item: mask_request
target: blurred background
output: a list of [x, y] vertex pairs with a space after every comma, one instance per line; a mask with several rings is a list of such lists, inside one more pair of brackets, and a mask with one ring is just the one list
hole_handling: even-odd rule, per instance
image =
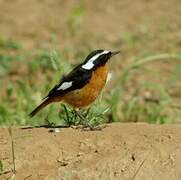
[[110, 69], [113, 73], [112, 81], [107, 84], [102, 97], [97, 106], [94, 106], [94, 112], [98, 114], [105, 114], [104, 122], [111, 122], [115, 121], [128, 122], [136, 122], [140, 121], [152, 123], [181, 123], [181, 54], [180, 50], [181, 46], [181, 4], [180, 0], [141, 0], [133, 1], [129, 0], [115, 1], [102, 0], [98, 1], [93, 0], [91, 1], [86, 0], [78, 1], [69, 0], [65, 1], [61, 0], [33, 0], [29, 1], [19, 0], [0, 0], [0, 125], [6, 125], [10, 124], [19, 125], [24, 125], [31, 124], [35, 125], [44, 123], [45, 119], [56, 124], [62, 121], [61, 113], [63, 108], [59, 105], [52, 105], [45, 109], [34, 119], [29, 119], [28, 114], [41, 100], [47, 93], [50, 88], [60, 79], [62, 74], [66, 73], [73, 67], [80, 62], [82, 62], [89, 52], [96, 49], [121, 50], [121, 55], [115, 58], [110, 61]]

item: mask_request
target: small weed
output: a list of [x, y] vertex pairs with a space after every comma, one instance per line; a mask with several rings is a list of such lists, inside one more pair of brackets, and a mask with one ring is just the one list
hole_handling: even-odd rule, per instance
[[1, 160], [0, 161], [0, 174], [4, 173], [3, 172], [3, 164]]
[[[96, 126], [106, 122], [106, 113], [107, 113], [109, 109], [105, 107], [101, 106], [101, 104], [97, 103], [93, 105], [91, 106], [93, 107], [86, 109], [80, 110], [79, 112], [83, 117], [85, 119], [83, 119], [77, 114], [75, 110], [63, 104], [62, 103], [59, 112], [59, 124], [60, 122], [64, 123], [60, 125], [66, 126], [70, 126], [72, 125], [76, 126], [81, 124], [82, 125], [86, 124], [86, 123], [91, 125]], [[85, 120], [88, 122], [83, 122]]]

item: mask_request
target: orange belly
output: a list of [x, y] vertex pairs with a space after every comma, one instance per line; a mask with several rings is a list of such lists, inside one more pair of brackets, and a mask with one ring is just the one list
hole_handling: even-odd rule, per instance
[[108, 68], [106, 64], [105, 66], [103, 66], [94, 71], [93, 70], [92, 76], [88, 84], [87, 84], [81, 89], [75, 90], [70, 92], [65, 95], [64, 95], [62, 99], [67, 103], [74, 107], [84, 107], [89, 105], [98, 97], [106, 82], [108, 72]]

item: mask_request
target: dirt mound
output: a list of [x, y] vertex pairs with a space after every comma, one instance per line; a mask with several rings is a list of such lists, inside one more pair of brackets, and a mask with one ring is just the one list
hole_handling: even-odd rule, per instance
[[[64, 129], [60, 129], [60, 133], [50, 133], [48, 129], [41, 128], [39, 129], [28, 129], [24, 130], [17, 128], [13, 129], [13, 135], [15, 146], [16, 170], [16, 179], [27, 179], [29, 180], [34, 179], [40, 180], [41, 179], [105, 179], [141, 179], [145, 180], [150, 179], [165, 179], [163, 180], [181, 179], [181, 125], [162, 125], [134, 124], [127, 124], [115, 123], [108, 126], [101, 131], [83, 131], [70, 128]], [[3, 170], [6, 171], [11, 170], [12, 164], [10, 137], [6, 128], [1, 128], [0, 135], [0, 159], [3, 165]], [[13, 173], [8, 173], [0, 176], [0, 179], [10, 178]]]

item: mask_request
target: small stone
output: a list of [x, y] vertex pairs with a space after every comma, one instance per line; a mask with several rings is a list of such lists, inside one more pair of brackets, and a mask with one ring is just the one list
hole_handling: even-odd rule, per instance
[[54, 132], [57, 133], [61, 132], [60, 131], [60, 129], [58, 128], [54, 128]]

